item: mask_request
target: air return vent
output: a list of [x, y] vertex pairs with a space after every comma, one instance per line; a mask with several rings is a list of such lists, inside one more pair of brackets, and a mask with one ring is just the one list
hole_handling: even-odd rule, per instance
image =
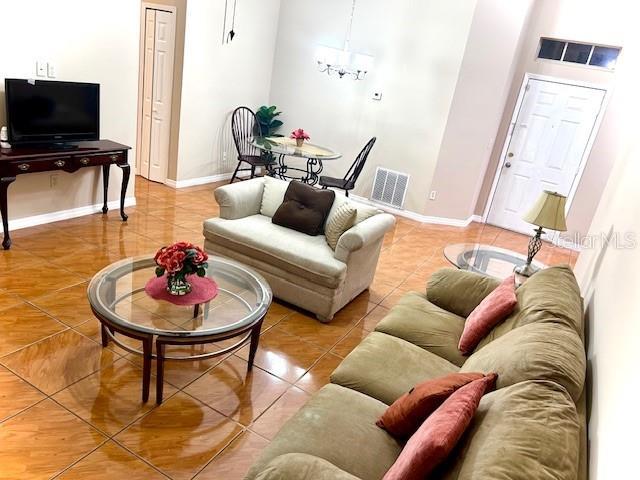
[[371, 195], [371, 200], [387, 205], [402, 209], [404, 201], [409, 179], [407, 174], [379, 167], [378, 166]]

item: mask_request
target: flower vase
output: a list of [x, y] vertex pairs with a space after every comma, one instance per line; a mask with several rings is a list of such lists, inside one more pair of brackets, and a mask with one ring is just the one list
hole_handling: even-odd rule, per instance
[[186, 281], [184, 275], [169, 274], [167, 277], [167, 292], [172, 295], [181, 296], [185, 295], [191, 292], [192, 288], [189, 282]]
[[296, 146], [298, 147], [302, 147], [304, 142], [304, 139], [302, 138], [296, 138]]

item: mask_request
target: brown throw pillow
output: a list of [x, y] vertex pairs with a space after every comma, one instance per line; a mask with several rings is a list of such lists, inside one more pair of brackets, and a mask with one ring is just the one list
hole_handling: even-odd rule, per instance
[[393, 436], [399, 439], [406, 439], [414, 434], [427, 417], [439, 407], [450, 395], [463, 386], [473, 381], [484, 377], [483, 373], [455, 373], [428, 380], [417, 385], [399, 398], [388, 408], [376, 423], [380, 427], [384, 429]]
[[310, 235], [315, 236], [323, 233], [323, 226], [331, 208], [335, 197], [335, 192], [332, 190], [321, 190], [297, 181], [291, 181], [285, 194], [283, 203], [278, 208], [272, 218], [272, 223]]
[[491, 374], [485, 377], [467, 384], [456, 391], [431, 415], [424, 422], [409, 440], [392, 466], [384, 476], [382, 480], [424, 480], [441, 463], [449, 456], [471, 422], [473, 418], [483, 395], [495, 388], [497, 374]]

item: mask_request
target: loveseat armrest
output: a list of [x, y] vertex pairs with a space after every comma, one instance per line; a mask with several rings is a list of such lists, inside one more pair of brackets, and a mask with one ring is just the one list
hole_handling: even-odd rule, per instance
[[270, 462], [254, 479], [259, 480], [359, 480], [359, 478], [341, 469], [324, 459], [312, 455], [300, 453], [288, 453], [277, 457]]
[[451, 268], [444, 268], [433, 273], [427, 284], [427, 299], [432, 303], [445, 310], [465, 318], [477, 307], [484, 298], [500, 284], [498, 280], [488, 276]]
[[260, 213], [264, 186], [264, 180], [261, 178], [256, 178], [222, 186], [217, 188], [214, 193], [215, 198], [220, 207], [220, 218], [231, 220], [242, 218]]
[[385, 213], [380, 213], [368, 218], [357, 224], [342, 234], [336, 247], [334, 257], [337, 259], [346, 263], [351, 253], [375, 242], [384, 236], [386, 232], [390, 230], [395, 223], [395, 219], [392, 215]]

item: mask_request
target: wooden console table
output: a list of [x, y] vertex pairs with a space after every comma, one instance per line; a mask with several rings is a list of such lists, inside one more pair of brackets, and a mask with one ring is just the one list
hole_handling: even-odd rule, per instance
[[101, 166], [103, 170], [103, 185], [104, 203], [102, 213], [108, 212], [107, 199], [110, 166], [114, 164], [121, 168], [123, 172], [120, 200], [120, 215], [124, 222], [128, 218], [124, 211], [124, 202], [130, 174], [130, 167], [128, 163], [128, 151], [130, 147], [108, 140], [75, 142], [72, 148], [48, 148], [27, 146], [8, 149], [0, 149], [0, 210], [4, 232], [4, 238], [2, 245], [6, 251], [11, 245], [11, 241], [8, 223], [8, 197], [7, 193], [9, 185], [16, 180], [16, 176], [30, 173], [62, 170], [69, 173], [73, 173], [81, 168]]

